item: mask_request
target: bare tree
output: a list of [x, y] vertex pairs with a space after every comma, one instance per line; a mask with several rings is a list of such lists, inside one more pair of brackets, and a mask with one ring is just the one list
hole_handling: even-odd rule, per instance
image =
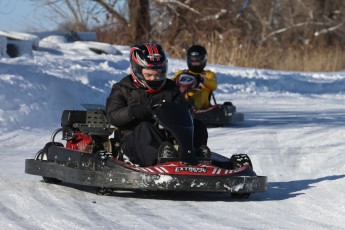
[[[118, 0], [95, 0], [91, 1], [87, 0], [40, 0], [45, 6], [50, 8], [54, 13], [58, 15], [60, 19], [65, 19], [62, 26], [71, 30], [79, 31], [90, 30], [97, 28], [99, 32], [105, 32], [108, 36], [117, 37], [119, 31], [121, 31], [120, 35], [118, 39], [124, 38], [127, 43], [135, 43], [150, 40], [150, 18], [149, 9], [150, 7], [149, 0], [127, 0], [126, 2]], [[93, 22], [98, 22], [99, 24], [95, 26]], [[123, 7], [123, 5], [127, 5], [127, 7]], [[125, 9], [125, 12], [120, 10]]]
[[128, 0], [129, 10], [129, 25], [130, 31], [132, 35], [133, 42], [137, 43], [140, 42], [146, 42], [150, 40], [150, 33], [151, 29], [150, 24], [150, 13], [149, 8], [150, 8], [148, 0]]
[[[245, 61], [249, 66], [254, 55], [248, 54], [254, 50], [257, 51], [259, 66], [268, 67], [274, 63], [270, 57], [276, 55], [279, 59], [286, 54], [286, 50], [304, 50], [324, 44], [339, 44], [345, 47], [345, 2], [341, 0], [257, 0], [253, 1], [247, 0], [220, 0], [214, 1], [202, 0], [76, 0], [39, 0], [49, 7], [60, 17], [72, 22], [70, 26], [76, 30], [90, 29], [97, 31], [98, 39], [105, 42], [130, 45], [141, 42], [152, 41], [160, 42], [172, 57], [184, 58], [186, 49], [194, 44], [200, 44], [206, 47], [209, 52], [209, 61], [215, 63], [234, 64]], [[271, 53], [266, 52], [268, 47], [273, 47]]]
[[94, 15], [98, 15], [96, 14], [99, 13], [99, 7], [94, 3], [90, 1], [82, 0], [31, 0], [34, 4], [38, 5], [42, 5], [48, 9], [49, 9], [47, 17], [52, 21], [56, 21], [62, 31], [63, 29], [67, 30], [82, 31], [89, 30], [91, 22], [95, 19]]
[[114, 8], [114, 4], [109, 3], [104, 0], [94, 0], [103, 7], [113, 20], [118, 22], [116, 28], [114, 28], [114, 32], [118, 31], [120, 27], [120, 29], [124, 29], [126, 32], [127, 41], [131, 44], [150, 40], [150, 32], [151, 28], [150, 23], [150, 15], [149, 11], [150, 7], [149, 0], [127, 0], [128, 10], [128, 19], [123, 16], [124, 14], [123, 12], [119, 12]]

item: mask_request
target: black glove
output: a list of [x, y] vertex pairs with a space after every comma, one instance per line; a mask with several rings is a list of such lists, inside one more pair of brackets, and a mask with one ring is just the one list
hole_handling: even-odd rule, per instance
[[149, 103], [146, 103], [142, 104], [132, 107], [132, 115], [136, 118], [142, 120], [147, 120], [151, 118], [152, 116], [152, 108], [150, 104]]
[[195, 78], [198, 84], [201, 83], [205, 82], [204, 81], [204, 77], [202, 77], [202, 76], [198, 74], [199, 75], [195, 75]]

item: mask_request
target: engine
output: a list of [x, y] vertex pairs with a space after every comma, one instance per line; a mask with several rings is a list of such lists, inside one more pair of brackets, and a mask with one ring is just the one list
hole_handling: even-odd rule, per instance
[[112, 151], [112, 144], [109, 139], [109, 135], [113, 133], [114, 129], [109, 127], [104, 111], [100, 109], [88, 109], [87, 111], [73, 110], [64, 110], [61, 119], [61, 123], [63, 135], [62, 139], [67, 141], [66, 148], [79, 151], [93, 153], [104, 150], [110, 152]]
[[66, 144], [66, 148], [76, 150], [86, 152], [90, 152], [90, 154], [93, 150], [92, 139], [90, 135], [82, 133], [75, 133], [68, 139]]

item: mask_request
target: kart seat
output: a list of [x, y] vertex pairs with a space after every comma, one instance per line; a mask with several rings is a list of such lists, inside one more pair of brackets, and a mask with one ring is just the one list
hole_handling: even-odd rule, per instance
[[86, 117], [87, 111], [75, 110], [64, 110], [61, 117], [61, 127], [64, 128], [73, 128], [73, 124], [78, 123], [86, 123]]
[[86, 115], [85, 122], [81, 123], [76, 123], [72, 126], [75, 128], [78, 128], [81, 132], [91, 134], [89, 135], [107, 136], [111, 135], [114, 130], [114, 128], [110, 127], [108, 121], [107, 117], [104, 110], [102, 109], [89, 109], [86, 111]]
[[61, 121], [61, 125], [63, 129], [63, 137], [67, 133], [77, 129], [84, 133], [88, 133], [91, 135], [100, 135], [109, 136], [113, 132], [113, 128], [110, 128], [107, 118], [103, 109], [90, 109], [86, 111], [74, 110], [64, 110], [62, 114]]

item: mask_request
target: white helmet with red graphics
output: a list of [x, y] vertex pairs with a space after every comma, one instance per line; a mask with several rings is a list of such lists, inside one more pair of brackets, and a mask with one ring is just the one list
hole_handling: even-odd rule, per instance
[[193, 89], [197, 87], [199, 83], [196, 79], [195, 75], [187, 73], [181, 73], [176, 79], [176, 84], [178, 85], [179, 89], [182, 94], [186, 93], [187, 90]]

